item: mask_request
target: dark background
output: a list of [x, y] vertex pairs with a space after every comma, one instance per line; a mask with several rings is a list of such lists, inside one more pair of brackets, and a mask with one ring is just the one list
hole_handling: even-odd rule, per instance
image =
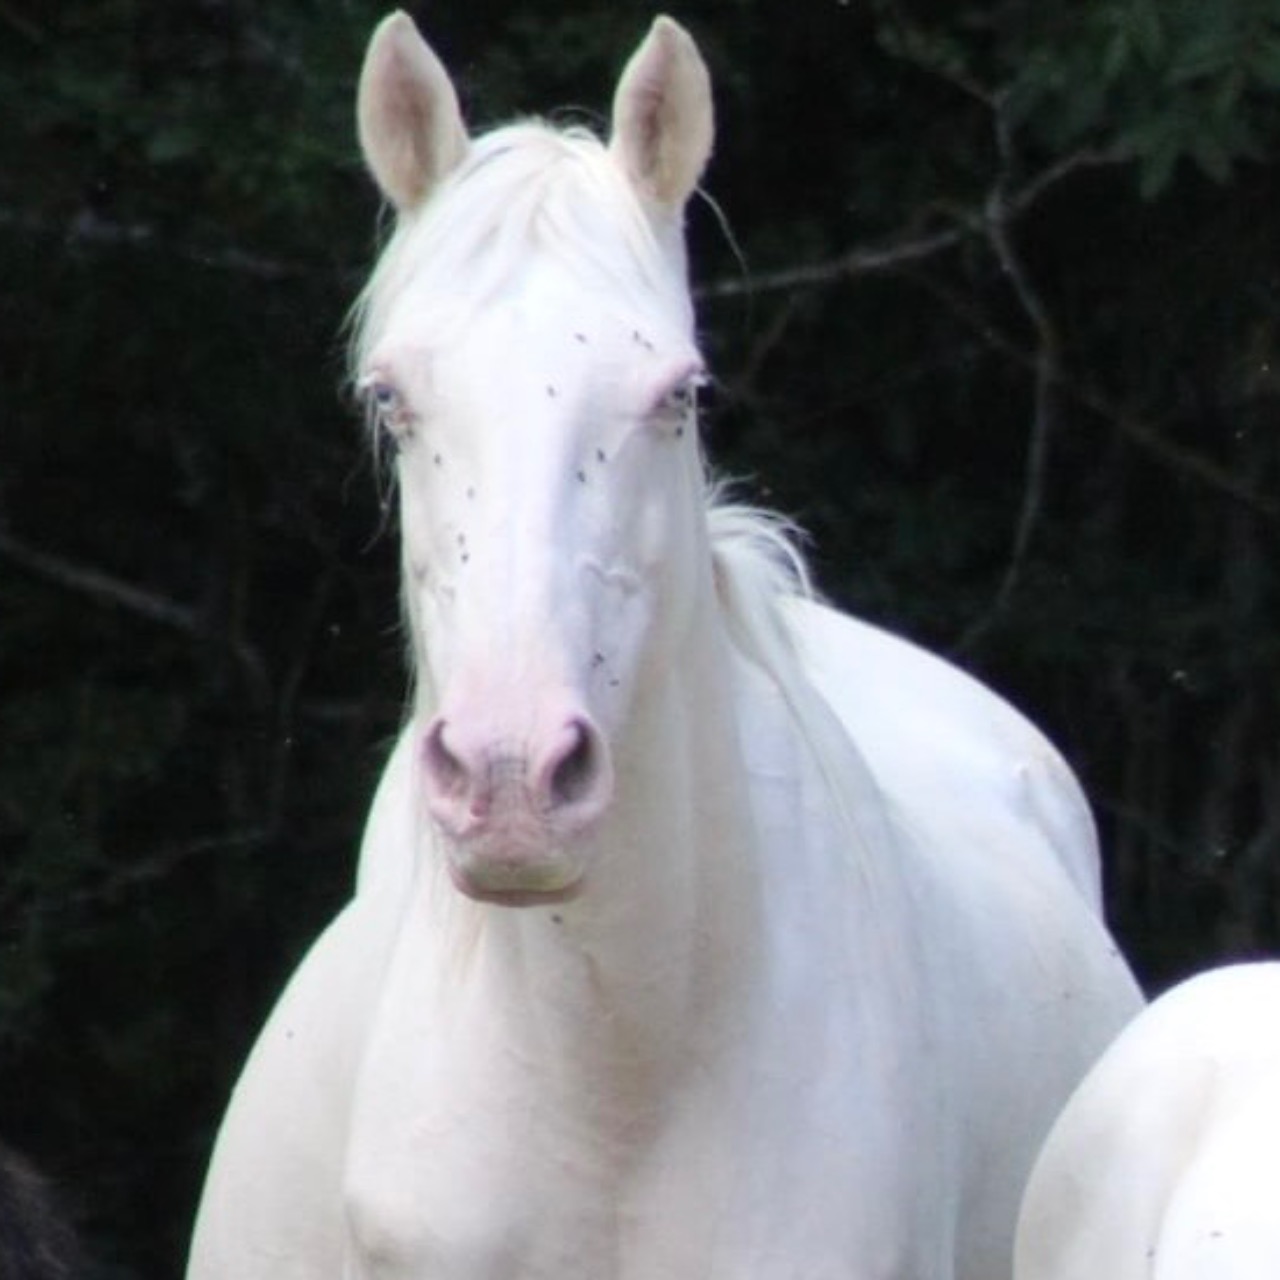
[[[1280, 534], [1279, 0], [1080, 0], [1076, 3], [690, 0], [675, 11], [700, 40], [715, 77], [721, 135], [706, 186], [728, 218], [741, 258], [707, 203], [691, 210], [693, 261], [706, 349], [720, 380], [706, 432], [717, 463], [811, 529], [822, 586], [839, 601], [949, 654], [1011, 698], [1056, 738], [1085, 781], [1103, 831], [1112, 921], [1150, 991], [1200, 967], [1276, 947], [1280, 829], [1280, 647], [1275, 566]], [[341, 321], [375, 252], [380, 210], [355, 148], [351, 101], [363, 46], [382, 7], [360, 0], [0, 0], [0, 1132], [57, 1178], [107, 1273], [129, 1280], [177, 1275], [213, 1130], [245, 1051], [292, 965], [347, 893], [363, 815], [404, 698], [393, 532], [342, 381]], [[455, 75], [473, 125], [564, 106], [604, 115], [619, 68], [652, 17], [647, 3], [441, 1], [415, 13]]]

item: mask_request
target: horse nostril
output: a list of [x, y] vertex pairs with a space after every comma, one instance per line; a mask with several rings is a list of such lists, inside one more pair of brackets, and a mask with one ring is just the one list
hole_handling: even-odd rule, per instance
[[549, 795], [553, 806], [558, 808], [579, 803], [589, 798], [595, 789], [599, 770], [599, 755], [592, 730], [580, 720], [573, 720], [567, 727], [566, 740], [559, 759], [555, 761], [549, 776]]
[[424, 741], [424, 762], [429, 776], [438, 794], [448, 797], [458, 797], [466, 792], [468, 784], [468, 772], [464, 763], [449, 747], [445, 740], [445, 720], [436, 721], [430, 728]]
[[525, 738], [479, 733], [464, 720], [435, 719], [425, 732], [421, 749], [425, 801], [429, 814], [450, 835], [460, 839], [477, 836], [486, 827], [509, 826], [527, 818], [556, 823], [561, 836], [579, 830], [603, 812], [612, 794], [612, 775], [607, 744], [587, 716], [573, 714], [561, 720], [557, 731], [532, 734]]

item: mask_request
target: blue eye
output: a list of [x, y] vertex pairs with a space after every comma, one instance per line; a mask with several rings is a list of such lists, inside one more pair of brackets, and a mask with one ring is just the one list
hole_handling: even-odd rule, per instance
[[372, 375], [362, 381], [359, 388], [372, 423], [383, 432], [394, 448], [398, 448], [413, 436], [414, 421], [398, 388], [391, 381], [376, 375]]
[[400, 395], [393, 385], [387, 382], [379, 380], [366, 384], [365, 391], [368, 399], [376, 411], [380, 414], [392, 413], [400, 405]]

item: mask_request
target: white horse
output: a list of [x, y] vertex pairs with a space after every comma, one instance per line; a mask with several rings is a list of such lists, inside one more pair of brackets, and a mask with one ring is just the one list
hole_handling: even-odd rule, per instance
[[1052, 1130], [1028, 1184], [1017, 1235], [1016, 1280], [1276, 1280], [1280, 1275], [1280, 963], [1241, 964], [1198, 975], [1159, 998], [1123, 1033], [1082, 1083]]
[[1071, 774], [1043, 737], [1000, 700], [939, 660], [805, 599], [799, 562], [775, 520], [718, 501], [700, 458], [694, 401], [703, 373], [686, 282], [681, 215], [712, 147], [708, 73], [687, 33], [660, 17], [626, 68], [616, 93], [610, 143], [530, 122], [469, 138], [447, 75], [406, 16], [392, 16], [374, 34], [359, 89], [358, 122], [366, 158], [399, 223], [362, 300], [355, 351], [359, 381], [399, 478], [405, 602], [417, 679], [416, 705], [373, 805], [357, 893], [293, 977], [240, 1079], [213, 1157], [191, 1255], [191, 1280], [369, 1277], [528, 1280], [987, 1280], [1008, 1274], [1019, 1191], [1042, 1137], [1072, 1087], [1140, 1001], [1100, 917], [1092, 821]]

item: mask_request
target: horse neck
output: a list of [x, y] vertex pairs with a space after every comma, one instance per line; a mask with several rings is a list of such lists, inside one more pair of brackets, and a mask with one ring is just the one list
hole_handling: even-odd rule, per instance
[[618, 798], [598, 834], [600, 858], [580, 899], [558, 908], [518, 911], [482, 909], [481, 966], [510, 995], [509, 1011], [516, 1024], [528, 1023], [542, 1039], [553, 1025], [556, 1053], [590, 1071], [635, 1072], [657, 1083], [700, 1042], [711, 1053], [736, 1024], [750, 980], [760, 930], [755, 841], [738, 741], [731, 656], [714, 605], [707, 603], [678, 662], [654, 666], [635, 700], [636, 711], [624, 741], [617, 744]]
[[[755, 924], [756, 842], [740, 745], [733, 654], [713, 606], [707, 608], [679, 659], [654, 668], [637, 695], [631, 732], [619, 747], [620, 794], [611, 829], [606, 832], [599, 900], [583, 902], [583, 922], [602, 954], [615, 942], [623, 974], [634, 950], [636, 970], [652, 963], [663, 946], [672, 964], [691, 972], [717, 960], [719, 951], [747, 958]], [[649, 941], [637, 925], [646, 920], [656, 931]], [[609, 926], [603, 937], [597, 933], [597, 921]], [[627, 927], [614, 931], [613, 920]]]

